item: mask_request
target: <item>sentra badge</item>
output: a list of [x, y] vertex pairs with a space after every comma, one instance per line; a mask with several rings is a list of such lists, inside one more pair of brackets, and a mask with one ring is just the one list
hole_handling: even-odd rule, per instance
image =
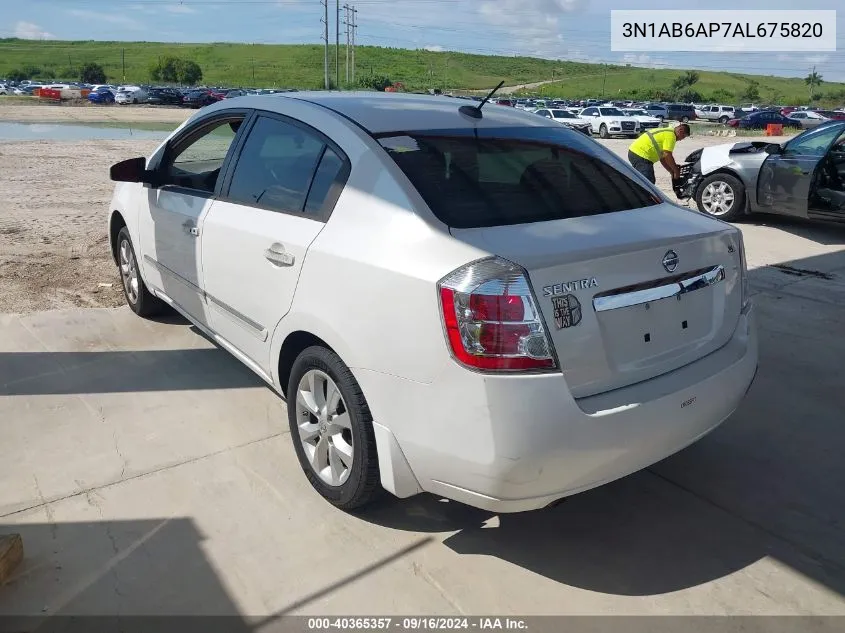
[[596, 278], [588, 278], [555, 284], [549, 286], [543, 287], [543, 297], [552, 297], [574, 292], [578, 290], [584, 290], [598, 286]]

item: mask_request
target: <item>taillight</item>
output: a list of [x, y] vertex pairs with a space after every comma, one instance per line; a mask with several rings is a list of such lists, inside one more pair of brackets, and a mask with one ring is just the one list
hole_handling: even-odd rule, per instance
[[438, 285], [447, 341], [456, 360], [468, 367], [490, 371], [555, 370], [557, 363], [525, 271], [519, 266], [501, 258], [492, 258], [471, 263], [458, 269], [442, 280]]

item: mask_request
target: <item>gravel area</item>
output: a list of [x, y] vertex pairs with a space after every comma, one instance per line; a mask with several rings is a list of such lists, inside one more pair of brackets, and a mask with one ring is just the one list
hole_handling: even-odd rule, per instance
[[31, 104], [22, 104], [18, 102], [5, 102], [0, 96], [0, 121], [32, 123], [55, 123], [60, 122], [91, 123], [182, 123], [197, 110], [174, 107], [124, 105], [126, 106], [100, 106], [88, 103], [74, 104], [54, 104], [35, 101]]
[[[109, 165], [124, 159], [151, 153], [158, 144], [154, 141], [70, 141], [0, 142], [0, 190], [3, 194], [3, 210], [0, 216], [0, 313], [21, 313], [78, 306], [105, 307], [119, 305], [123, 302], [119, 279], [108, 251], [107, 226], [107, 208], [113, 189], [108, 173]], [[78, 117], [126, 116], [126, 121], [180, 121], [191, 112], [183, 110], [144, 108], [95, 108], [60, 106], [10, 106], [0, 106], [0, 119], [55, 121], [83, 120]], [[679, 160], [698, 147], [734, 141], [738, 139], [698, 136], [680, 142], [676, 151]], [[624, 158], [631, 140], [613, 139], [602, 142]], [[658, 186], [671, 193], [669, 173], [657, 166]], [[86, 118], [92, 122], [104, 119]]]
[[20, 313], [77, 306], [102, 307], [120, 305], [123, 300], [118, 276], [108, 251], [107, 226], [107, 207], [115, 184], [108, 179], [108, 166], [120, 160], [151, 153], [158, 144], [154, 141], [108, 141], [64, 142], [37, 141], [33, 142], [0, 142], [0, 188], [4, 209], [0, 216], [0, 313]]

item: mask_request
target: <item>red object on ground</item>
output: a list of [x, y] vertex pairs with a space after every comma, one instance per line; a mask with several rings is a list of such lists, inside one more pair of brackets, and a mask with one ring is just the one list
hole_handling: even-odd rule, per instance
[[34, 91], [38, 93], [37, 96], [43, 99], [57, 100], [61, 100], [61, 92], [60, 90], [45, 88], [41, 88]]

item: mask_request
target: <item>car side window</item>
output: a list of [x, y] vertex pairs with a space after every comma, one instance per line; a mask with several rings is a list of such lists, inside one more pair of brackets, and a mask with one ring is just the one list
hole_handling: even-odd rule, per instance
[[340, 181], [340, 177], [344, 170], [344, 161], [331, 147], [326, 147], [316, 171], [307, 198], [304, 211], [306, 215], [314, 216], [321, 215], [327, 200], [330, 196], [333, 186]]
[[834, 126], [826, 129], [817, 129], [808, 134], [806, 133], [798, 137], [787, 143], [784, 153], [786, 155], [796, 155], [819, 156], [824, 155], [827, 149], [843, 129], [838, 126]]
[[214, 192], [224, 162], [237, 133], [238, 128], [243, 121], [243, 115], [235, 118], [219, 120], [202, 128], [195, 134], [191, 134], [170, 149], [161, 168], [162, 184], [183, 187], [209, 193]]
[[227, 196], [231, 202], [260, 206], [272, 210], [286, 212], [302, 212], [319, 162], [323, 154], [325, 144], [321, 139], [298, 126], [279, 119], [261, 116], [257, 120], [244, 143], [235, 167]]

